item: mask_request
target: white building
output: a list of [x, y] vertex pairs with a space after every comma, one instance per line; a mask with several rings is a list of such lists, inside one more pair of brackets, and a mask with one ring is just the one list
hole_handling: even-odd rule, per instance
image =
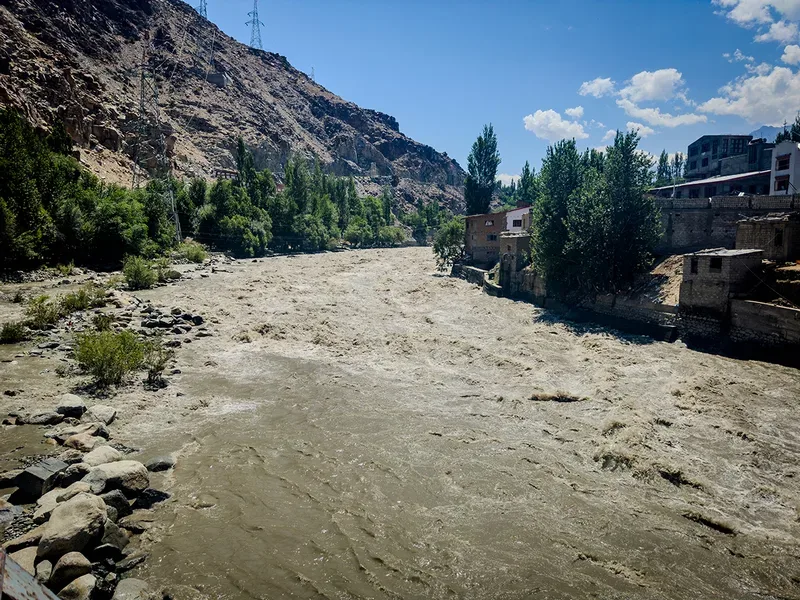
[[800, 143], [789, 141], [785, 141], [776, 145], [773, 151], [770, 178], [770, 195], [785, 195], [800, 194]]
[[506, 212], [506, 226], [505, 231], [510, 232], [519, 232], [526, 231], [530, 226], [530, 206], [516, 209]]

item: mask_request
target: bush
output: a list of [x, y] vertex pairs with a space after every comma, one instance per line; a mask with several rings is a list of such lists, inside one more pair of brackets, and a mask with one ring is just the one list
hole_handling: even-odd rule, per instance
[[12, 302], [18, 304], [22, 303], [26, 300], [21, 290], [17, 290], [12, 299]]
[[44, 330], [56, 324], [61, 316], [59, 308], [56, 304], [50, 301], [49, 296], [45, 295], [41, 295], [30, 300], [25, 310], [28, 326], [37, 330]]
[[123, 270], [124, 276], [129, 289], [136, 290], [149, 289], [157, 282], [157, 275], [144, 258], [137, 256], [131, 256], [125, 259]]
[[56, 270], [60, 275], [64, 277], [72, 275], [74, 268], [74, 262], [71, 262], [67, 265], [60, 265], [60, 264], [56, 266]]
[[183, 257], [190, 262], [199, 264], [204, 262], [208, 256], [205, 248], [202, 244], [195, 242], [186, 242], [179, 247], [179, 252]]
[[99, 286], [92, 284], [82, 288], [75, 292], [67, 294], [61, 297], [59, 301], [59, 310], [60, 314], [65, 316], [74, 312], [105, 306], [105, 290]]
[[131, 331], [124, 331], [117, 333], [107, 331], [79, 334], [77, 338], [75, 357], [80, 367], [86, 372], [91, 374], [97, 384], [104, 387], [119, 384], [131, 373], [139, 369], [144, 359], [144, 346]]
[[147, 384], [151, 387], [161, 387], [163, 380], [163, 372], [174, 355], [173, 351], [164, 347], [159, 340], [149, 340], [144, 345], [144, 356], [142, 365], [147, 372]]
[[110, 331], [112, 328], [114, 320], [112, 316], [104, 313], [96, 313], [92, 319], [92, 324], [97, 331]]
[[463, 255], [465, 235], [465, 220], [460, 217], [456, 217], [444, 225], [437, 231], [434, 242], [434, 252], [436, 256], [438, 270], [443, 271], [454, 262], [460, 259]]
[[18, 343], [26, 339], [26, 333], [24, 324], [21, 322], [10, 322], [4, 323], [0, 331], [0, 344], [11, 344]]

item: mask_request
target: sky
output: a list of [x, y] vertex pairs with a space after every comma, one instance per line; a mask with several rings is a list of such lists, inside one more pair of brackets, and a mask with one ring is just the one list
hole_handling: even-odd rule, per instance
[[[526, 160], [538, 171], [547, 146], [562, 138], [575, 138], [581, 148], [603, 148], [616, 130], [639, 130], [642, 149], [657, 156], [663, 150], [686, 153], [687, 145], [705, 133], [748, 133], [763, 125], [791, 124], [800, 106], [800, 0], [558, 0], [402, 0], [258, 0], [264, 49], [287, 57], [290, 63], [342, 98], [396, 117], [404, 134], [456, 159], [464, 168], [471, 146], [486, 123], [493, 123], [498, 140], [501, 179], [507, 182], [519, 174]], [[208, 17], [234, 38], [249, 44], [251, 30], [245, 23], [254, 0], [208, 0]]]

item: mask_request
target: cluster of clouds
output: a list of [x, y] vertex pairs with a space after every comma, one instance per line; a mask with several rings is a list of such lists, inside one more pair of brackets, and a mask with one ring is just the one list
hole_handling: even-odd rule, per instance
[[[755, 43], [777, 43], [782, 50], [781, 65], [762, 63], [738, 49], [722, 55], [729, 63], [742, 64], [743, 74], [720, 88], [713, 97], [698, 103], [689, 98], [687, 85], [681, 72], [673, 67], [636, 73], [629, 79], [620, 83], [603, 76], [583, 82], [578, 91], [579, 96], [612, 99], [630, 120], [626, 124], [627, 130], [636, 130], [643, 138], [657, 133], [657, 128], [672, 128], [707, 122], [712, 115], [735, 115], [755, 124], [776, 125], [793, 120], [800, 105], [800, 72], [792, 68], [800, 66], [800, 0], [711, 0], [716, 12], [735, 25], [752, 30]], [[566, 138], [586, 139], [591, 136], [587, 131], [599, 123], [583, 121], [584, 107], [578, 106], [563, 110], [563, 114], [553, 109], [537, 111], [524, 117], [524, 127], [538, 137], [551, 142]], [[603, 143], [612, 140], [617, 131], [607, 130], [602, 139]]]

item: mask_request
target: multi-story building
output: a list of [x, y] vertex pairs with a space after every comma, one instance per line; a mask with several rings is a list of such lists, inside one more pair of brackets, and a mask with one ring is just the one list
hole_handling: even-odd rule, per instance
[[506, 232], [521, 234], [527, 231], [530, 227], [530, 207], [523, 207], [507, 211], [470, 216], [466, 217], [465, 246], [465, 254], [472, 265], [490, 268], [499, 261], [502, 253], [506, 252], [502, 246], [501, 233]]
[[792, 195], [800, 193], [800, 143], [789, 141], [785, 141], [780, 143], [775, 147], [774, 152], [775, 159], [772, 165], [770, 184], [770, 195]]
[[[687, 161], [685, 173], [686, 179], [704, 179], [723, 174], [721, 160], [730, 158], [748, 156], [748, 146], [752, 139], [751, 135], [705, 135], [688, 146]], [[746, 172], [751, 169], [745, 168], [737, 173], [730, 173], [726, 174], [735, 174]], [[733, 161], [737, 163], [741, 161]]]

